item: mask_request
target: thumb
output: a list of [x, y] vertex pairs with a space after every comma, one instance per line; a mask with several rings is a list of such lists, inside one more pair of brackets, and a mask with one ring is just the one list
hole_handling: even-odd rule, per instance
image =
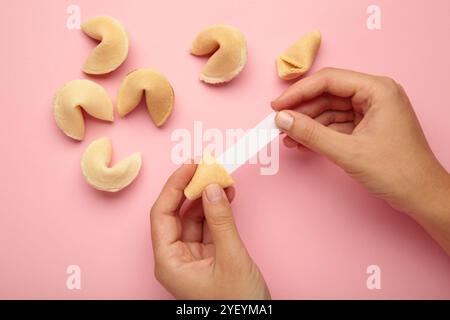
[[227, 264], [233, 261], [237, 255], [241, 254], [245, 249], [239, 235], [233, 218], [230, 204], [223, 189], [217, 184], [210, 184], [205, 189], [202, 196], [203, 206], [205, 216], [211, 236], [216, 248], [216, 259], [219, 264], [223, 263]]
[[344, 152], [347, 152], [350, 144], [350, 136], [344, 134], [331, 129], [325, 126], [304, 114], [290, 110], [278, 112], [275, 120], [278, 127], [285, 132], [290, 137], [296, 141], [312, 150], [324, 155], [333, 161], [337, 162]]

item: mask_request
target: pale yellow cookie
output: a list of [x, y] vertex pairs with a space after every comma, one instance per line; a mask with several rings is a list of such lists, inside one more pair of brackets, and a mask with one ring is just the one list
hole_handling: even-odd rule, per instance
[[173, 88], [163, 74], [153, 69], [138, 69], [128, 74], [122, 82], [120, 87], [117, 101], [117, 109], [120, 116], [124, 117], [138, 105], [142, 98], [143, 94], [145, 94], [147, 108], [151, 118], [155, 125], [159, 127], [164, 124], [172, 112], [175, 98]]
[[225, 25], [213, 25], [208, 27], [199, 33], [194, 40], [191, 47], [191, 54], [198, 56], [202, 56], [212, 54], [203, 69], [200, 75], [200, 80], [212, 84], [216, 84], [230, 81], [242, 71], [247, 61], [247, 47], [244, 35], [237, 29], [231, 26]]
[[114, 18], [107, 16], [98, 16], [90, 19], [81, 25], [81, 28], [84, 33], [90, 37], [101, 42], [92, 51], [85, 62], [83, 71], [88, 74], [104, 74], [109, 73], [117, 69], [124, 61], [128, 54], [128, 37], [126, 32], [122, 25]]
[[90, 115], [98, 119], [106, 121], [113, 121], [113, 105], [107, 93], [103, 87], [93, 81], [87, 80], [74, 80], [69, 82], [59, 89], [54, 98], [53, 103], [53, 114], [58, 127], [68, 136], [76, 140], [83, 140], [85, 132], [85, 127], [83, 115], [81, 109], [83, 109]]
[[82, 157], [81, 166], [83, 174], [87, 182], [93, 187], [101, 191], [114, 192], [120, 191], [131, 183], [135, 179], [139, 172], [141, 167], [141, 157], [140, 153], [133, 154], [117, 163], [113, 166], [109, 167], [111, 161], [112, 151], [112, 146], [110, 141], [107, 137], [103, 137], [92, 142], [87, 148]]
[[218, 184], [223, 188], [229, 187], [234, 184], [234, 180], [228, 173], [222, 165], [218, 163], [214, 156], [208, 154], [204, 154], [202, 160], [198, 165], [195, 173], [191, 180], [187, 186], [184, 190], [185, 197], [190, 200], [194, 200], [200, 198], [204, 189], [210, 184], [214, 183]]
[[285, 80], [290, 80], [298, 78], [310, 70], [321, 44], [321, 33], [317, 30], [312, 32], [308, 33], [301, 38], [286, 51], [277, 58], [277, 68], [279, 77]]

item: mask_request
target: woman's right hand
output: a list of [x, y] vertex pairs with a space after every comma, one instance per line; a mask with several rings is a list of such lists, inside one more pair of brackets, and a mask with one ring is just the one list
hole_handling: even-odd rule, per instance
[[276, 119], [277, 124], [287, 135], [284, 140], [285, 145], [289, 147], [303, 146], [324, 155], [339, 166], [373, 193], [386, 201], [393, 207], [409, 214], [427, 229], [430, 234], [450, 253], [450, 176], [438, 161], [430, 149], [410, 102], [403, 88], [392, 79], [364, 74], [345, 70], [326, 68], [309, 77], [300, 80], [287, 89], [282, 95], [272, 102], [272, 107], [279, 112]]

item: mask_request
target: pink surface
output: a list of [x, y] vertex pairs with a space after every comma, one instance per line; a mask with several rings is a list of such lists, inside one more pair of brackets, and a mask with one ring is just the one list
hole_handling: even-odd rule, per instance
[[[170, 161], [170, 133], [177, 128], [193, 129], [193, 120], [202, 120], [205, 128], [250, 128], [271, 111], [268, 103], [289, 85], [276, 77], [274, 58], [302, 34], [315, 28], [322, 30], [323, 44], [313, 69], [333, 66], [392, 76], [407, 89], [433, 149], [446, 168], [450, 170], [450, 112], [448, 100], [450, 65], [450, 1], [374, 1], [382, 8], [382, 31], [369, 31], [366, 26], [366, 9], [373, 1], [302, 1], [298, 0], [248, 1], [34, 1], [3, 1], [0, 17], [1, 48], [0, 73], [2, 113], [1, 137], [0, 220], [0, 298], [170, 298], [154, 278], [148, 212], [163, 183], [176, 166]], [[317, 155], [296, 153], [282, 147], [279, 174], [262, 177], [256, 164], [243, 167], [235, 174], [237, 193], [234, 212], [242, 238], [265, 276], [274, 298], [450, 298], [450, 260], [422, 229], [407, 217], [374, 198], [336, 167]], [[170, 80], [176, 93], [175, 111], [164, 129], [156, 130], [143, 106], [125, 118], [109, 124], [87, 118], [86, 139], [80, 143], [67, 139], [56, 126], [52, 116], [52, 97], [61, 84], [76, 78], [92, 78], [104, 86], [114, 101], [120, 81], [129, 70], [146, 66], [160, 69]], [[230, 85], [213, 88], [198, 82], [198, 74], [205, 60], [188, 55], [191, 39], [204, 27], [215, 22], [237, 26], [247, 37], [249, 53], [248, 63], [242, 74]], [[79, 31], [66, 29], [66, 7], [72, 3], [80, 6], [83, 20], [99, 14], [110, 14], [123, 23], [130, 35], [130, 54], [124, 65], [109, 77], [87, 77], [81, 71], [84, 60], [95, 44]], [[137, 150], [143, 153], [143, 170], [132, 186], [118, 194], [105, 194], [88, 187], [82, 176], [79, 163], [82, 152], [93, 139], [105, 135], [112, 139], [115, 161]], [[366, 267], [372, 264], [380, 265], [382, 289], [370, 291], [366, 287]], [[67, 290], [66, 285], [66, 267], [73, 264], [81, 266], [81, 290]]]

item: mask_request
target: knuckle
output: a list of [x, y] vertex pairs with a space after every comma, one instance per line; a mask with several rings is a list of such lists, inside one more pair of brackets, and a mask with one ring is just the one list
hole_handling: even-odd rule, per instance
[[397, 83], [398, 91], [401, 96], [406, 97], [407, 97], [407, 94], [405, 89], [401, 84]]
[[231, 228], [233, 225], [233, 220], [232, 216], [224, 213], [221, 213], [214, 215], [211, 220], [212, 225], [217, 229], [223, 230], [227, 230]]
[[311, 143], [311, 144], [315, 142], [314, 141], [316, 137], [316, 131], [315, 126], [308, 124], [310, 125], [304, 125], [299, 127], [299, 138], [300, 142]]
[[336, 69], [332, 67], [325, 67], [321, 69], [320, 68], [319, 72], [324, 74], [328, 74], [334, 72]]
[[379, 76], [378, 78], [380, 82], [381, 82], [386, 85], [396, 85], [396, 82], [391, 78], [387, 76]]
[[403, 102], [400, 104], [395, 104], [395, 106], [399, 106], [403, 105], [408, 104], [409, 100], [405, 90], [402, 85], [401, 85], [394, 80], [390, 78], [386, 77], [382, 77], [381, 82], [381, 89], [383, 94], [387, 97], [389, 97], [397, 100]]
[[400, 87], [397, 82], [393, 79], [389, 77], [382, 76], [378, 79], [381, 86], [383, 88], [385, 92], [390, 93], [396, 93], [400, 92]]
[[405, 103], [409, 103], [409, 98], [404, 88], [399, 84], [397, 84], [397, 88], [396, 93], [395, 91], [397, 97], [402, 103], [403, 106]]

